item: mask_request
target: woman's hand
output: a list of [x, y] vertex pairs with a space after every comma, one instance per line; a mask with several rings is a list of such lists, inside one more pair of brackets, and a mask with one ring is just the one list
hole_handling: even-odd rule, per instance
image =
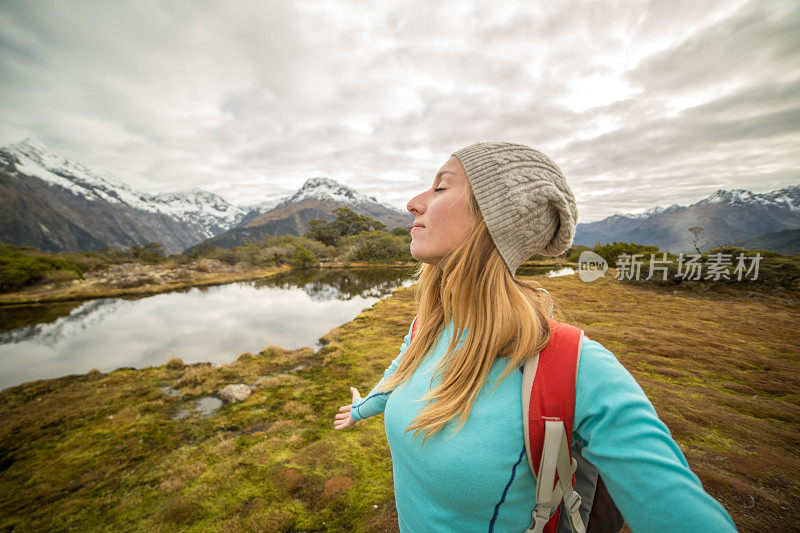
[[352, 401], [350, 405], [344, 405], [339, 408], [339, 414], [335, 414], [334, 429], [337, 430], [344, 429], [355, 424], [357, 422], [351, 417], [350, 412], [352, 407], [352, 403], [361, 398], [359, 391], [354, 387], [349, 387], [352, 394]]

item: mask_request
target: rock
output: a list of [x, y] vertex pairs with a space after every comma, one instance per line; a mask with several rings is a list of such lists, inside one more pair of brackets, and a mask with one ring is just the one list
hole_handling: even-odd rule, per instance
[[146, 284], [154, 282], [154, 280], [151, 276], [144, 274], [133, 274], [133, 275], [120, 278], [114, 282], [115, 285], [122, 288], [126, 288], [137, 287]]
[[252, 391], [250, 387], [244, 384], [235, 384], [233, 385], [229, 385], [218, 391], [217, 395], [221, 400], [227, 404], [235, 403], [246, 400], [250, 395]]
[[346, 490], [353, 485], [353, 479], [348, 476], [335, 476], [325, 481], [322, 497], [323, 502], [324, 502]]

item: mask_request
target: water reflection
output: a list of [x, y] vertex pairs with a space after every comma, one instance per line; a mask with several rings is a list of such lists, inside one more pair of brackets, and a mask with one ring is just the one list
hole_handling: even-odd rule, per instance
[[243, 352], [257, 353], [272, 343], [290, 349], [315, 345], [318, 338], [332, 328], [348, 321], [399, 286], [412, 284], [408, 269], [325, 269], [290, 272], [275, 278], [238, 282], [215, 286], [197, 287], [141, 298], [103, 298], [72, 305], [67, 315], [52, 320], [54, 313], [44, 304], [4, 310], [3, 320], [19, 324], [22, 320], [15, 313], [29, 321], [40, 311], [43, 322], [22, 326], [0, 333], [0, 389], [31, 380], [87, 372], [94, 368], [105, 372], [121, 367], [141, 367], [164, 364], [170, 357], [179, 357], [186, 363], [206, 361], [214, 363], [229, 362]]
[[544, 275], [547, 277], [551, 277], [574, 274], [576, 272], [573, 268], [569, 267], [538, 266], [525, 266], [523, 265], [517, 268], [516, 274], [524, 276]]
[[28, 304], [22, 305], [0, 306], [0, 333], [15, 330], [23, 327], [52, 322], [63, 316], [69, 316], [72, 311], [83, 303], [79, 301], [42, 304]]
[[[125, 305], [125, 300], [120, 298], [105, 298], [88, 301], [75, 306], [65, 317], [21, 327], [0, 333], [0, 344], [18, 343], [36, 338], [41, 343], [51, 345], [56, 343], [59, 339], [78, 334], [103, 322], [105, 317]], [[31, 314], [32, 321], [35, 315]]]
[[308, 294], [314, 301], [341, 300], [348, 300], [355, 297], [368, 298], [381, 298], [390, 294], [401, 283], [409, 278], [412, 272], [407, 269], [354, 269], [350, 270], [328, 269], [311, 269], [303, 271], [289, 271], [276, 276], [256, 281], [255, 286], [277, 287], [282, 289], [299, 288]]
[[573, 268], [569, 267], [563, 267], [565, 268], [551, 270], [550, 272], [545, 273], [545, 276], [550, 277], [555, 277], [559, 276], [575, 274], [577, 272]]

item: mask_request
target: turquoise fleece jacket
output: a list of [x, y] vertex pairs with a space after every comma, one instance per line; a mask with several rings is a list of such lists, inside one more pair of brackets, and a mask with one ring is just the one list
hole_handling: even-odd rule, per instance
[[[392, 456], [396, 505], [400, 531], [419, 532], [458, 531], [522, 532], [529, 526], [535, 501], [536, 482], [526, 460], [520, 395], [522, 374], [514, 370], [493, 390], [509, 359], [496, 360], [464, 426], [454, 434], [458, 421], [454, 419], [422, 446], [422, 437], [405, 430], [424, 404], [420, 399], [431, 387], [431, 378], [437, 362], [444, 356], [454, 329], [451, 321], [409, 381], [389, 392], [375, 389], [395, 371], [410, 340], [410, 329], [398, 354], [370, 394], [352, 404], [351, 416], [355, 421], [385, 412], [385, 432]], [[598, 467], [610, 493], [633, 532], [729, 532], [737, 530], [723, 506], [705, 492], [667, 428], [636, 381], [611, 352], [595, 341], [583, 338], [577, 378], [573, 438], [582, 440], [584, 456]], [[462, 346], [467, 330], [457, 346]]]

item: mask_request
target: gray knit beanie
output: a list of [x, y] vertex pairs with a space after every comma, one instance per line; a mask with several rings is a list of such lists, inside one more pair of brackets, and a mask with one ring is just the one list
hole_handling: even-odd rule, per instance
[[544, 154], [525, 145], [505, 142], [480, 142], [460, 149], [452, 154], [458, 158], [465, 170], [479, 207], [493, 241], [513, 276], [519, 265], [536, 253], [551, 256], [558, 256], [572, 245], [578, 217], [576, 202], [563, 174], [556, 164]]

